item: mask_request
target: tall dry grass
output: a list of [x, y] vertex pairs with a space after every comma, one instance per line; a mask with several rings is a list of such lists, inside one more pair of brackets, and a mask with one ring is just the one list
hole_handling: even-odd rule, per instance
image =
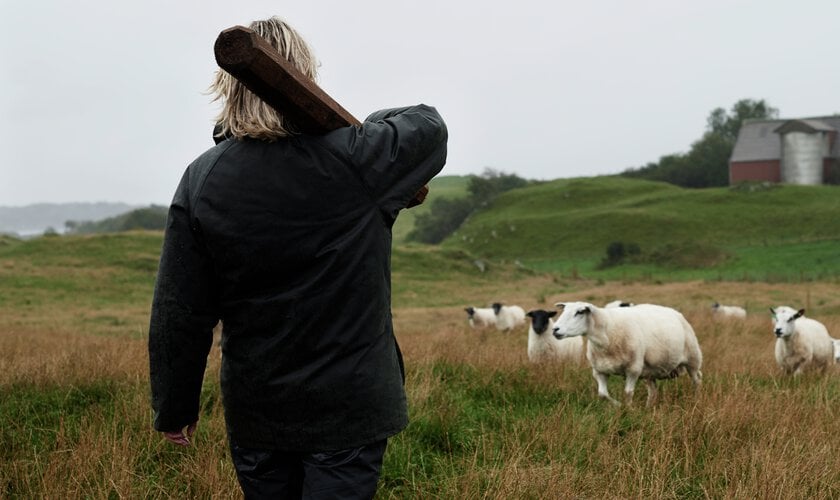
[[[528, 283], [512, 283], [501, 291], [504, 300], [527, 308], [551, 308], [556, 300], [586, 300], [601, 304], [614, 298], [661, 303], [681, 308], [694, 326], [704, 353], [704, 386], [695, 396], [686, 377], [660, 383], [660, 403], [646, 409], [640, 385], [634, 407], [615, 408], [597, 399], [594, 382], [586, 365], [531, 364], [527, 361], [525, 328], [509, 334], [468, 328], [462, 306], [396, 309], [395, 326], [405, 357], [412, 424], [389, 444], [379, 498], [840, 498], [840, 382], [838, 369], [793, 379], [780, 374], [773, 357], [773, 337], [765, 305], [805, 306], [834, 332], [840, 332], [840, 297], [831, 286], [818, 284], [786, 285], [782, 288], [762, 284], [696, 283], [671, 284], [617, 283], [581, 285], [575, 292], [551, 293], [554, 282], [537, 278]], [[61, 322], [29, 312], [22, 322], [6, 309], [0, 320], [0, 427], [0, 498], [236, 498], [240, 495], [228, 454], [218, 392], [218, 354], [211, 352], [195, 446], [185, 449], [170, 446], [151, 430], [146, 340], [133, 334], [117, 336], [84, 330], [85, 322]], [[709, 314], [710, 299], [747, 305], [751, 315], [745, 322], [715, 322]], [[493, 297], [493, 292], [476, 290], [477, 302]], [[614, 380], [609, 390], [620, 393], [620, 381]]]
[[[431, 367], [438, 363], [472, 366], [477, 372], [475, 384], [492, 383], [494, 375], [525, 371], [533, 386], [557, 390], [557, 404], [546, 411], [501, 427], [483, 428], [470, 453], [454, 453], [444, 469], [456, 471], [430, 488], [427, 484], [413, 483], [417, 497], [522, 498], [840, 498], [840, 369], [835, 367], [825, 374], [810, 373], [796, 379], [782, 375], [773, 358], [774, 340], [767, 306], [783, 304], [805, 305], [834, 332], [840, 332], [837, 291], [828, 285], [812, 284], [775, 286], [763, 284], [721, 283], [646, 284], [602, 284], [572, 292], [535, 298], [530, 290], [509, 291], [508, 302], [549, 309], [556, 300], [584, 300], [601, 303], [617, 298], [671, 305], [682, 310], [696, 330], [704, 355], [704, 383], [701, 393], [695, 397], [686, 378], [660, 382], [660, 403], [652, 408], [644, 407], [644, 395], [637, 394], [635, 406], [616, 409], [597, 400], [594, 382], [587, 366], [533, 365], [527, 362], [525, 332], [507, 335], [491, 330], [470, 330], [459, 308], [401, 310], [398, 319], [401, 345], [414, 368], [408, 386], [416, 418], [442, 411], [436, 393], [453, 390]], [[715, 321], [710, 314], [712, 299], [749, 306], [750, 315], [746, 321]], [[619, 379], [609, 385], [614, 395], [622, 392]]]

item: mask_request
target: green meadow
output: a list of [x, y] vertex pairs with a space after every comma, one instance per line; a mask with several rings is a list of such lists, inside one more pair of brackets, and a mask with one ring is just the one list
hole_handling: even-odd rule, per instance
[[[505, 193], [485, 212], [474, 214], [458, 232], [440, 246], [396, 244], [393, 254], [394, 327], [405, 357], [411, 422], [406, 430], [389, 441], [378, 498], [840, 498], [840, 368], [793, 378], [783, 376], [773, 360], [774, 341], [767, 307], [785, 304], [804, 308], [840, 338], [840, 268], [836, 187], [685, 190], [657, 183], [606, 177], [552, 181]], [[29, 240], [0, 238], [0, 498], [238, 498], [240, 494], [227, 450], [218, 383], [220, 357], [215, 345], [208, 359], [199, 426], [193, 446], [181, 449], [167, 444], [151, 429], [146, 342], [149, 309], [162, 237], [157, 231], [106, 235], [41, 237]], [[644, 385], [639, 384], [634, 405], [617, 408], [598, 400], [588, 364], [529, 363], [526, 353], [527, 325], [510, 333], [469, 328], [463, 308], [499, 301], [533, 309], [553, 309], [556, 301], [582, 300], [601, 305], [616, 298], [678, 307], [695, 328], [704, 356], [704, 385], [696, 395], [686, 377], [660, 382], [660, 401], [650, 409], [644, 406]], [[599, 266], [608, 245], [615, 240], [639, 245], [637, 259], [609, 267]], [[742, 322], [714, 321], [709, 308], [713, 301], [745, 306], [749, 316]], [[623, 381], [611, 379], [610, 393], [620, 394]]]

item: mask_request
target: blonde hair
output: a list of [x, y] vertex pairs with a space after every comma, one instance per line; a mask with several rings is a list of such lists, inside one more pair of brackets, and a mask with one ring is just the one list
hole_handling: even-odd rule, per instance
[[[209, 89], [214, 101], [222, 101], [223, 106], [216, 118], [217, 128], [216, 137], [231, 136], [238, 139], [246, 137], [270, 141], [289, 136], [298, 132], [295, 125], [260, 99], [226, 71], [219, 68]], [[318, 63], [306, 42], [297, 32], [280, 17], [275, 16], [268, 19], [255, 21], [248, 27], [267, 40], [284, 57], [312, 81], [316, 81]]]

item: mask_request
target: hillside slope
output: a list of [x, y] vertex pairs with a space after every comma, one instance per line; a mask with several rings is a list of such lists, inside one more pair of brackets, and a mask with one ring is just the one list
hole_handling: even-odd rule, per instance
[[760, 186], [691, 190], [664, 183], [609, 176], [589, 178], [561, 179], [508, 192], [501, 196], [487, 209], [472, 216], [443, 246], [465, 250], [477, 256], [492, 258], [542, 259], [567, 257], [581, 258], [605, 255], [605, 248], [612, 242], [636, 243], [645, 253], [665, 245], [711, 245], [723, 248], [766, 246], [840, 239], [840, 188], [832, 186]]
[[414, 221], [417, 215], [428, 212], [433, 201], [438, 198], [459, 198], [467, 195], [467, 187], [469, 183], [469, 176], [440, 176], [433, 179], [429, 184], [429, 194], [423, 204], [406, 210], [401, 211], [393, 228], [393, 241], [398, 244], [405, 243], [405, 239], [407, 235], [414, 227]]

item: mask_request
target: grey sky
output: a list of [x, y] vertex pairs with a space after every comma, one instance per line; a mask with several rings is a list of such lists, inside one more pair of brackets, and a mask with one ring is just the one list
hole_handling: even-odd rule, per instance
[[186, 165], [212, 144], [210, 133], [217, 106], [204, 93], [216, 68], [211, 47], [221, 29], [276, 14], [284, 17], [306, 37], [322, 64], [319, 84], [360, 120], [376, 109], [424, 102], [436, 106], [449, 124], [449, 159], [443, 174], [479, 173], [487, 166], [529, 178], [548, 179], [615, 173], [686, 149], [703, 133], [707, 115], [714, 107], [728, 107], [741, 98], [765, 99], [787, 118], [840, 113], [840, 46], [840, 3], [836, 1], [718, 0], [697, 1], [650, 0], [582, 2], [521, 0], [514, 2], [433, 0], [277, 1], [129, 1], [79, 0], [73, 2], [1, 0], [0, 35], [0, 205], [23, 205], [36, 202], [115, 201], [167, 204]]

